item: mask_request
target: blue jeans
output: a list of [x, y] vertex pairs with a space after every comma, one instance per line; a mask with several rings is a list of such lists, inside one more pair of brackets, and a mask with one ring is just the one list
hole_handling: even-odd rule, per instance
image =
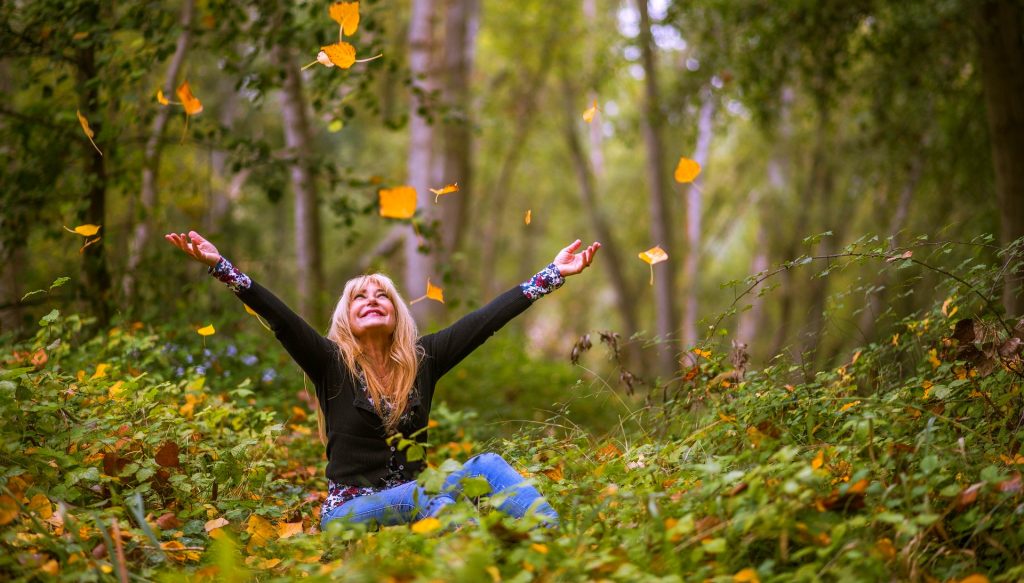
[[356, 523], [372, 522], [385, 526], [407, 523], [427, 517], [436, 516], [444, 507], [454, 503], [461, 492], [463, 478], [477, 476], [485, 478], [490, 486], [492, 496], [501, 493], [497, 509], [513, 517], [520, 518], [532, 512], [549, 526], [557, 526], [558, 515], [536, 488], [526, 483], [523, 477], [498, 454], [484, 453], [469, 459], [461, 469], [449, 475], [439, 493], [429, 494], [415, 481], [410, 482], [372, 494], [357, 497], [342, 504], [321, 518], [321, 530], [325, 530], [329, 521], [341, 519]]

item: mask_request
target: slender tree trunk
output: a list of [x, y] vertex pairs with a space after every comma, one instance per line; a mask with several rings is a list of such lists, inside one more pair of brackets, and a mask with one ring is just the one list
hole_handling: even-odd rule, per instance
[[[757, 296], [760, 290], [760, 286], [751, 290], [751, 294], [747, 299], [752, 307], [741, 313], [737, 326], [736, 339], [752, 349], [764, 316], [764, 303], [763, 298]], [[750, 271], [752, 275], [765, 271], [769, 267], [768, 246], [768, 230], [763, 221], [759, 221], [756, 239], [756, 247], [751, 260]]]
[[[141, 207], [141, 216], [135, 225], [125, 272], [121, 282], [126, 301], [130, 303], [135, 302], [138, 272], [154, 225], [154, 214], [157, 207], [158, 189], [157, 185], [162, 151], [162, 141], [169, 118], [179, 109], [165, 106], [158, 109], [153, 121], [153, 126], [143, 151], [143, 163], [139, 200]], [[175, 52], [169, 64], [162, 89], [165, 96], [175, 96], [178, 76], [184, 62], [190, 43], [194, 4], [193, 0], [183, 0], [180, 21], [181, 31], [177, 40]]]
[[622, 259], [621, 250], [613, 237], [610, 226], [598, 204], [594, 176], [583, 148], [577, 131], [578, 105], [573, 88], [566, 75], [562, 75], [562, 83], [564, 102], [564, 133], [578, 181], [580, 198], [594, 232], [602, 243], [602, 262], [606, 265], [611, 284], [615, 292], [615, 300], [625, 331], [625, 336], [630, 337], [638, 331], [638, 322], [635, 309], [636, 303], [629, 287]]
[[[423, 221], [429, 224], [435, 219], [433, 196], [429, 189], [441, 186], [433, 184], [435, 131], [434, 118], [437, 114], [433, 109], [427, 97], [438, 88], [439, 83], [434, 29], [440, 4], [434, 0], [413, 0], [409, 29], [409, 64], [413, 85], [410, 102], [409, 143], [409, 152], [407, 164], [407, 183], [416, 190], [418, 207]], [[428, 278], [436, 279], [434, 249], [421, 249], [420, 237], [410, 228], [405, 239], [405, 293], [411, 297], [417, 297], [425, 291]], [[440, 312], [435, 302], [425, 301], [412, 306], [413, 313], [420, 320], [435, 318]], [[422, 241], [425, 246], [432, 247], [427, 241]]]
[[[995, 184], [1001, 219], [1001, 241], [1005, 246], [1024, 236], [1024, 5], [1016, 0], [986, 0], [978, 6], [979, 24], [977, 31], [992, 155], [995, 171]], [[1021, 284], [1024, 279], [1024, 265], [1007, 272], [1004, 288], [1003, 303], [1008, 316], [1024, 315], [1024, 298], [1021, 294]]]
[[[110, 320], [112, 302], [111, 293], [111, 278], [107, 264], [105, 249], [106, 230], [100, 230], [100, 240], [86, 248], [82, 254], [83, 268], [83, 290], [101, 326], [105, 326]], [[88, 183], [86, 194], [86, 203], [79, 213], [80, 223], [106, 225], [106, 206], [107, 174], [104, 156], [100, 155], [88, 141], [83, 141], [81, 147], [83, 153]], [[77, 50], [77, 76], [79, 95], [79, 109], [87, 116], [101, 111], [100, 105], [99, 84], [89, 82], [97, 77], [95, 45], [91, 44]], [[99, 140], [105, 122], [102, 117], [94, 115], [88, 122]], [[86, 9], [94, 19], [99, 20], [99, 6], [90, 4]], [[103, 144], [100, 149], [105, 148], [105, 155], [110, 156], [113, 152], [113, 144]]]
[[[705, 87], [701, 94], [701, 106], [699, 111], [697, 140], [694, 159], [704, 170], [687, 190], [687, 210], [686, 219], [687, 249], [683, 265], [683, 279], [687, 289], [682, 331], [684, 349], [696, 345], [699, 339], [697, 330], [699, 283], [698, 278], [701, 247], [702, 217], [701, 187], [704, 183], [710, 152], [710, 146], [713, 135], [713, 125], [715, 106], [714, 97], [709, 86]], [[688, 365], [693, 365], [690, 352], [683, 352]]]
[[443, 148], [442, 176], [435, 188], [450, 182], [458, 182], [460, 189], [458, 194], [444, 199], [446, 221], [442, 222], [442, 255], [446, 260], [459, 249], [466, 226], [470, 198], [473, 193], [472, 169], [473, 121], [470, 94], [470, 80], [474, 62], [476, 37], [479, 26], [480, 0], [448, 0], [444, 53], [445, 82], [443, 88], [445, 105], [451, 110], [451, 118], [443, 126]]
[[672, 241], [671, 218], [664, 166], [665, 154], [659, 129], [664, 121], [660, 111], [660, 100], [651, 24], [646, 0], [637, 0], [639, 16], [639, 37], [644, 75], [644, 98], [642, 106], [642, 131], [647, 153], [647, 168], [652, 245], [659, 245], [668, 253], [670, 260], [658, 265], [660, 272], [655, 279], [656, 332], [662, 340], [658, 354], [658, 373], [669, 376], [674, 373], [676, 366], [675, 354], [678, 349], [678, 328], [674, 301], [675, 297], [674, 288], [675, 277], [674, 260], [675, 248]]
[[289, 50], [282, 46], [278, 46], [274, 48], [275, 61], [285, 74], [280, 103], [286, 146], [290, 159], [290, 178], [295, 199], [294, 216], [298, 300], [298, 311], [306, 320], [317, 321], [322, 320], [323, 273], [321, 250], [321, 232], [319, 210], [319, 199], [311, 154], [315, 151], [308, 119], [300, 70]]

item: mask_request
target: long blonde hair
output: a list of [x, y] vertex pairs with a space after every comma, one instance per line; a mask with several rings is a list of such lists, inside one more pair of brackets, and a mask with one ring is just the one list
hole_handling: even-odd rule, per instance
[[[351, 373], [356, 376], [360, 369], [365, 376], [368, 393], [389, 434], [395, 431], [406, 408], [415, 383], [421, 351], [417, 343], [418, 335], [416, 324], [408, 307], [391, 279], [383, 274], [376, 273], [353, 278], [347, 282], [333, 313], [327, 338], [337, 344], [341, 357]], [[382, 288], [393, 305], [396, 322], [389, 351], [390, 378], [386, 378], [370, 364], [359, 342], [353, 335], [349, 318], [349, 308], [354, 295], [372, 282]], [[318, 404], [317, 409], [321, 441], [326, 442], [325, 422], [322, 408]]]

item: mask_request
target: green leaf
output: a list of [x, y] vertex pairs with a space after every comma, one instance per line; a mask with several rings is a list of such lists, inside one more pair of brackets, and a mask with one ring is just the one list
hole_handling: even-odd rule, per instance
[[56, 322], [59, 317], [60, 313], [58, 309], [53, 309], [39, 321], [39, 326], [47, 326], [52, 323]]
[[36, 290], [29, 292], [22, 297], [19, 301], [23, 302], [29, 298], [38, 295], [44, 294], [48, 293], [44, 290]]
[[417, 461], [423, 459], [425, 454], [424, 449], [421, 445], [417, 444], [413, 444], [408, 447], [405, 451], [406, 459], [409, 461]]
[[463, 494], [471, 498], [479, 497], [487, 494], [491, 492], [491, 487], [488, 481], [484, 478], [478, 476], [464, 477], [461, 482], [463, 487]]
[[52, 290], [55, 288], [63, 286], [66, 282], [70, 281], [70, 277], [59, 277], [52, 283], [49, 289]]

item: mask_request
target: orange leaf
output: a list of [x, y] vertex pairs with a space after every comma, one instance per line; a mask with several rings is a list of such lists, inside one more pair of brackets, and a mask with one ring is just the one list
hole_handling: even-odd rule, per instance
[[155, 455], [155, 460], [157, 464], [163, 467], [177, 467], [180, 465], [179, 458], [179, 448], [177, 444], [171, 441], [167, 441], [162, 444]]
[[548, 554], [548, 548], [545, 544], [539, 543], [531, 543], [531, 549], [541, 554]]
[[669, 258], [667, 254], [660, 246], [655, 246], [643, 252], [639, 253], [639, 258], [651, 265], [665, 261]]
[[454, 184], [449, 184], [440, 189], [428, 189], [435, 194], [435, 205], [438, 201], [439, 196], [460, 191], [457, 183], [452, 183]]
[[201, 552], [193, 550], [187, 550], [184, 544], [178, 541], [161, 542], [161, 548], [165, 551], [173, 551], [166, 553], [171, 559], [178, 562], [193, 561], [199, 560]]
[[588, 124], [592, 122], [597, 112], [599, 111], [596, 99], [593, 102], [592, 106], [585, 111], [582, 116], [584, 121]]
[[97, 367], [94, 373], [89, 379], [92, 380], [103, 378], [107, 376], [107, 371], [110, 367], [110, 365], [105, 363], [97, 364]]
[[81, 114], [80, 110], [76, 110], [77, 117], [80, 124], [85, 134], [98, 153], [102, 156], [103, 154], [96, 144], [93, 140], [94, 134], [93, 130], [90, 128], [88, 120]]
[[525, 225], [530, 225], [532, 220], [532, 210], [528, 209], [525, 214], [524, 219], [524, 221]]
[[195, 115], [203, 111], [203, 106], [199, 100], [193, 95], [187, 80], [186, 80], [177, 88], [176, 93], [181, 101], [187, 115]]
[[215, 334], [215, 327], [211, 324], [198, 329], [197, 333], [202, 336], [209, 336]]
[[303, 530], [303, 525], [301, 521], [293, 523], [280, 523], [277, 528], [279, 538], [288, 538], [297, 534], [302, 534]]
[[813, 469], [818, 469], [822, 467], [824, 463], [824, 450], [819, 450], [817, 454], [811, 463]]
[[680, 183], [692, 183], [701, 172], [701, 168], [700, 164], [693, 160], [683, 157], [681, 157], [674, 173], [675, 180]]
[[443, 293], [443, 289], [437, 286], [431, 285], [429, 278], [427, 281], [427, 286], [426, 297], [444, 304]]
[[359, 2], [336, 2], [329, 7], [329, 16], [340, 25], [344, 34], [350, 36], [356, 32], [360, 20], [359, 9]]
[[759, 575], [754, 568], [746, 568], [733, 575], [733, 583], [760, 583]]
[[45, 520], [49, 519], [53, 514], [53, 507], [51, 502], [43, 493], [37, 493], [28, 501], [27, 508], [31, 511], [35, 512], [39, 517]]
[[441, 524], [437, 518], [427, 517], [416, 522], [411, 525], [412, 532], [419, 534], [424, 534], [432, 532], [440, 528]]
[[959, 580], [959, 583], [989, 583], [989, 579], [985, 575], [979, 574], [973, 574]]
[[169, 100], [164, 96], [162, 89], [158, 89], [156, 97], [159, 104], [166, 106], [170, 104]]
[[414, 215], [417, 204], [417, 197], [415, 189], [409, 186], [399, 186], [399, 187], [388, 189], [382, 189], [379, 191], [380, 217], [404, 219], [410, 218]]
[[869, 483], [867, 479], [861, 479], [849, 486], [847, 490], [847, 494], [861, 494], [865, 493]]
[[[326, 66], [337, 66], [343, 69], [350, 68], [356, 61], [356, 52], [354, 46], [345, 42], [337, 43], [321, 47], [321, 52], [325, 53], [328, 60], [331, 64]], [[323, 63], [318, 54], [318, 61]]]
[[64, 226], [65, 230], [86, 237], [90, 237], [96, 235], [101, 227], [100, 225], [86, 224], [75, 227], [74, 229], [70, 229]]
[[16, 500], [10, 496], [6, 495], [0, 495], [0, 525], [6, 525], [15, 519], [19, 513], [19, 508]]
[[247, 524], [246, 531], [252, 535], [247, 546], [247, 550], [251, 552], [264, 546], [271, 541], [277, 538], [277, 531], [270, 522], [256, 514], [251, 514]]

